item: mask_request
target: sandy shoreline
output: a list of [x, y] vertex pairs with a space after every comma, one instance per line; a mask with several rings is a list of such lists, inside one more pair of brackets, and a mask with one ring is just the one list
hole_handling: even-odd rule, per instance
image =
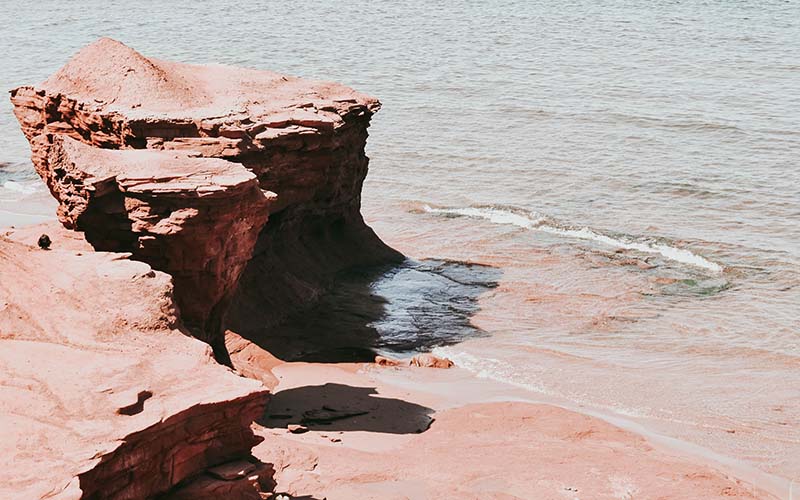
[[[303, 498], [349, 499], [356, 498], [777, 498], [767, 491], [753, 486], [724, 466], [705, 462], [592, 416], [551, 405], [526, 401], [525, 395], [503, 385], [481, 380], [461, 369], [442, 370], [426, 368], [388, 368], [365, 364], [285, 363], [272, 368], [278, 384], [267, 414], [273, 416], [260, 422], [256, 432], [266, 438], [253, 452], [258, 459], [275, 464], [278, 490]], [[292, 435], [286, 426], [304, 422], [303, 415], [309, 416], [308, 432]], [[327, 423], [314, 422], [314, 415], [341, 418]]]
[[15, 193], [6, 193], [9, 194], [5, 197], [0, 189], [0, 228], [19, 227], [36, 224], [56, 219], [54, 215], [56, 204], [43, 185], [33, 193], [22, 195]]
[[[80, 51], [46, 80], [10, 90], [10, 99], [41, 185], [10, 134], [8, 161], [0, 162], [0, 316], [4, 345], [2, 397], [7, 497], [65, 498], [418, 499], [791, 498], [798, 462], [796, 369], [792, 299], [797, 283], [790, 227], [791, 191], [766, 185], [781, 155], [763, 155], [744, 182], [730, 160], [761, 149], [764, 138], [786, 143], [786, 127], [728, 110], [711, 117], [721, 87], [693, 87], [691, 107], [684, 104], [684, 85], [617, 85], [605, 63], [593, 74], [582, 43], [577, 74], [558, 60], [555, 79], [540, 77], [540, 60], [483, 57], [481, 65], [450, 66], [458, 85], [431, 86], [430, 72], [386, 72], [382, 61], [346, 58], [347, 77], [388, 95], [387, 128], [368, 129], [381, 101], [341, 84], [228, 65], [261, 60], [225, 50], [167, 50], [142, 42], [159, 58], [149, 58], [115, 39], [101, 38]], [[431, 366], [374, 358], [429, 353], [454, 359]], [[19, 65], [38, 74], [60, 53]], [[439, 127], [456, 103], [463, 128]], [[169, 58], [193, 60], [214, 56], [225, 65], [170, 63]], [[494, 35], [509, 33], [510, 19], [484, 38], [514, 48]], [[384, 175], [371, 178], [373, 199], [361, 191], [372, 167]], [[782, 110], [763, 108], [758, 98], [750, 106], [777, 120]], [[764, 199], [780, 208], [769, 212], [770, 231], [764, 230]], [[431, 30], [458, 36], [465, 22]], [[597, 82], [608, 83], [612, 98], [596, 93]], [[447, 60], [469, 62], [474, 49]], [[404, 54], [414, 68], [429, 66]], [[664, 108], [653, 115], [653, 95]]]

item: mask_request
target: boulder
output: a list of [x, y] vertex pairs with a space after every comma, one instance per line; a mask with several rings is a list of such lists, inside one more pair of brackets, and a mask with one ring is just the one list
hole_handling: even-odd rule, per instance
[[417, 367], [438, 368], [450, 368], [455, 365], [450, 359], [438, 357], [429, 353], [423, 353], [412, 357], [409, 361], [409, 365]]

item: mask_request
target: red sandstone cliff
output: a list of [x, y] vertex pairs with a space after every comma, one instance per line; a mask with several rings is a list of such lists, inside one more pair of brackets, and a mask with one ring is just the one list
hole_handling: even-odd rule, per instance
[[[55, 249], [47, 251], [0, 236], [0, 413], [0, 499], [60, 498], [127, 499], [150, 498], [218, 464], [248, 457], [253, 446], [261, 440], [252, 433], [251, 422], [263, 414], [269, 393], [259, 382], [238, 376], [214, 361], [208, 346], [181, 331], [169, 276], [118, 254], [94, 252], [89, 245], [57, 228], [47, 229], [57, 244]], [[38, 234], [11, 234], [11, 238], [35, 240]]]
[[[364, 223], [360, 213], [360, 192], [369, 161], [364, 152], [370, 118], [379, 107], [378, 101], [339, 84], [307, 81], [269, 72], [219, 66], [195, 66], [148, 59], [115, 40], [102, 39], [84, 49], [44, 83], [11, 90], [13, 109], [31, 146], [33, 165], [59, 203], [58, 218], [65, 229], [46, 228], [54, 242], [52, 252], [36, 249], [31, 231], [7, 233], [18, 242], [0, 236], [0, 368], [4, 381], [0, 393], [3, 449], [8, 451], [0, 478], [2, 498], [148, 498], [170, 492], [177, 498], [258, 498], [265, 474], [237, 464], [222, 470], [252, 476], [249, 480], [221, 482], [203, 473], [230, 460], [246, 458], [258, 440], [249, 426], [264, 413], [268, 392], [261, 383], [242, 378], [215, 363], [207, 346], [187, 336], [188, 332], [209, 344], [218, 361], [230, 363], [224, 336], [226, 324], [247, 338], [257, 337], [293, 312], [314, 303], [341, 269], [401, 259], [401, 255], [384, 245]], [[232, 333], [239, 358], [252, 358], [247, 341]], [[269, 381], [270, 375], [256, 369], [255, 376]]]
[[[19, 87], [11, 92], [15, 113], [32, 148], [34, 165], [60, 203], [59, 218], [65, 226], [85, 232], [88, 240], [99, 250], [124, 251], [175, 277], [176, 295], [183, 319], [196, 336], [211, 343], [219, 360], [227, 361], [223, 335], [225, 324], [248, 337], [258, 336], [294, 311], [314, 303], [340, 269], [401, 259], [400, 255], [383, 244], [364, 223], [360, 213], [360, 193], [369, 162], [364, 152], [370, 116], [379, 109], [379, 101], [336, 83], [308, 81], [271, 72], [219, 66], [197, 66], [149, 59], [115, 40], [101, 39], [78, 53], [68, 64], [40, 85]], [[112, 149], [136, 150], [124, 153], [97, 152]], [[253, 182], [266, 194], [258, 196]]]
[[213, 334], [221, 329], [221, 316], [237, 285], [240, 274], [251, 257], [259, 232], [266, 222], [268, 205], [275, 195], [262, 192], [253, 174], [239, 164], [211, 158], [197, 158], [165, 151], [106, 150], [87, 146], [66, 135], [39, 134], [32, 141], [37, 166], [60, 203], [59, 217], [66, 227], [81, 229], [94, 248], [112, 251], [130, 251], [136, 259], [145, 261], [156, 269], [169, 270], [179, 294], [181, 317], [199, 338], [214, 345]]

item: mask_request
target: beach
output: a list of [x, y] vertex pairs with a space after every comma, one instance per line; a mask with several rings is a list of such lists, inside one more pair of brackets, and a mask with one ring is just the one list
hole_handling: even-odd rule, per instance
[[[277, 490], [298, 497], [338, 499], [359, 498], [649, 498], [777, 498], [751, 484], [736, 479], [731, 470], [707, 463], [664, 445], [656, 445], [630, 431], [623, 430], [600, 419], [547, 404], [525, 402], [525, 391], [513, 391], [487, 381], [479, 381], [463, 369], [393, 368], [359, 365], [290, 363], [277, 366], [273, 371], [279, 382], [269, 408], [271, 415], [256, 432], [266, 440], [252, 451], [259, 459], [276, 465]], [[333, 414], [361, 413], [354, 417], [308, 424], [308, 431], [293, 435], [286, 428], [318, 413], [325, 407]]]

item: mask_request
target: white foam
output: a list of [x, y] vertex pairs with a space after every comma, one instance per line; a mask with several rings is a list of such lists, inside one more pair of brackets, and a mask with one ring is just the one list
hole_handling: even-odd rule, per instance
[[533, 218], [529, 216], [505, 210], [490, 208], [475, 208], [471, 207], [461, 208], [434, 208], [426, 205], [422, 208], [427, 212], [434, 213], [455, 215], [482, 218], [498, 224], [509, 224], [529, 229], [533, 229], [537, 225], [543, 222], [544, 218]]
[[10, 191], [14, 191], [26, 195], [32, 194], [36, 192], [36, 186], [32, 185], [28, 185], [22, 184], [18, 182], [9, 180], [3, 183], [3, 188], [4, 188]]
[[589, 240], [613, 247], [639, 251], [646, 253], [660, 254], [667, 259], [677, 262], [703, 268], [716, 273], [724, 271], [722, 266], [690, 251], [661, 243], [647, 242], [613, 237], [599, 233], [587, 227], [576, 228], [562, 227], [546, 223], [546, 219], [539, 215], [526, 215], [502, 209], [492, 208], [433, 208], [426, 205], [422, 208], [427, 212], [481, 218], [497, 224], [508, 224], [527, 229], [545, 232], [551, 234], [585, 240]]
[[529, 391], [553, 396], [553, 393], [540, 384], [536, 384], [531, 381], [527, 383], [520, 381], [516, 373], [516, 369], [512, 366], [497, 359], [486, 357], [478, 357], [463, 351], [459, 351], [449, 347], [437, 347], [432, 350], [432, 354], [452, 360], [456, 366], [467, 370], [473, 373], [479, 378], [502, 383]]

